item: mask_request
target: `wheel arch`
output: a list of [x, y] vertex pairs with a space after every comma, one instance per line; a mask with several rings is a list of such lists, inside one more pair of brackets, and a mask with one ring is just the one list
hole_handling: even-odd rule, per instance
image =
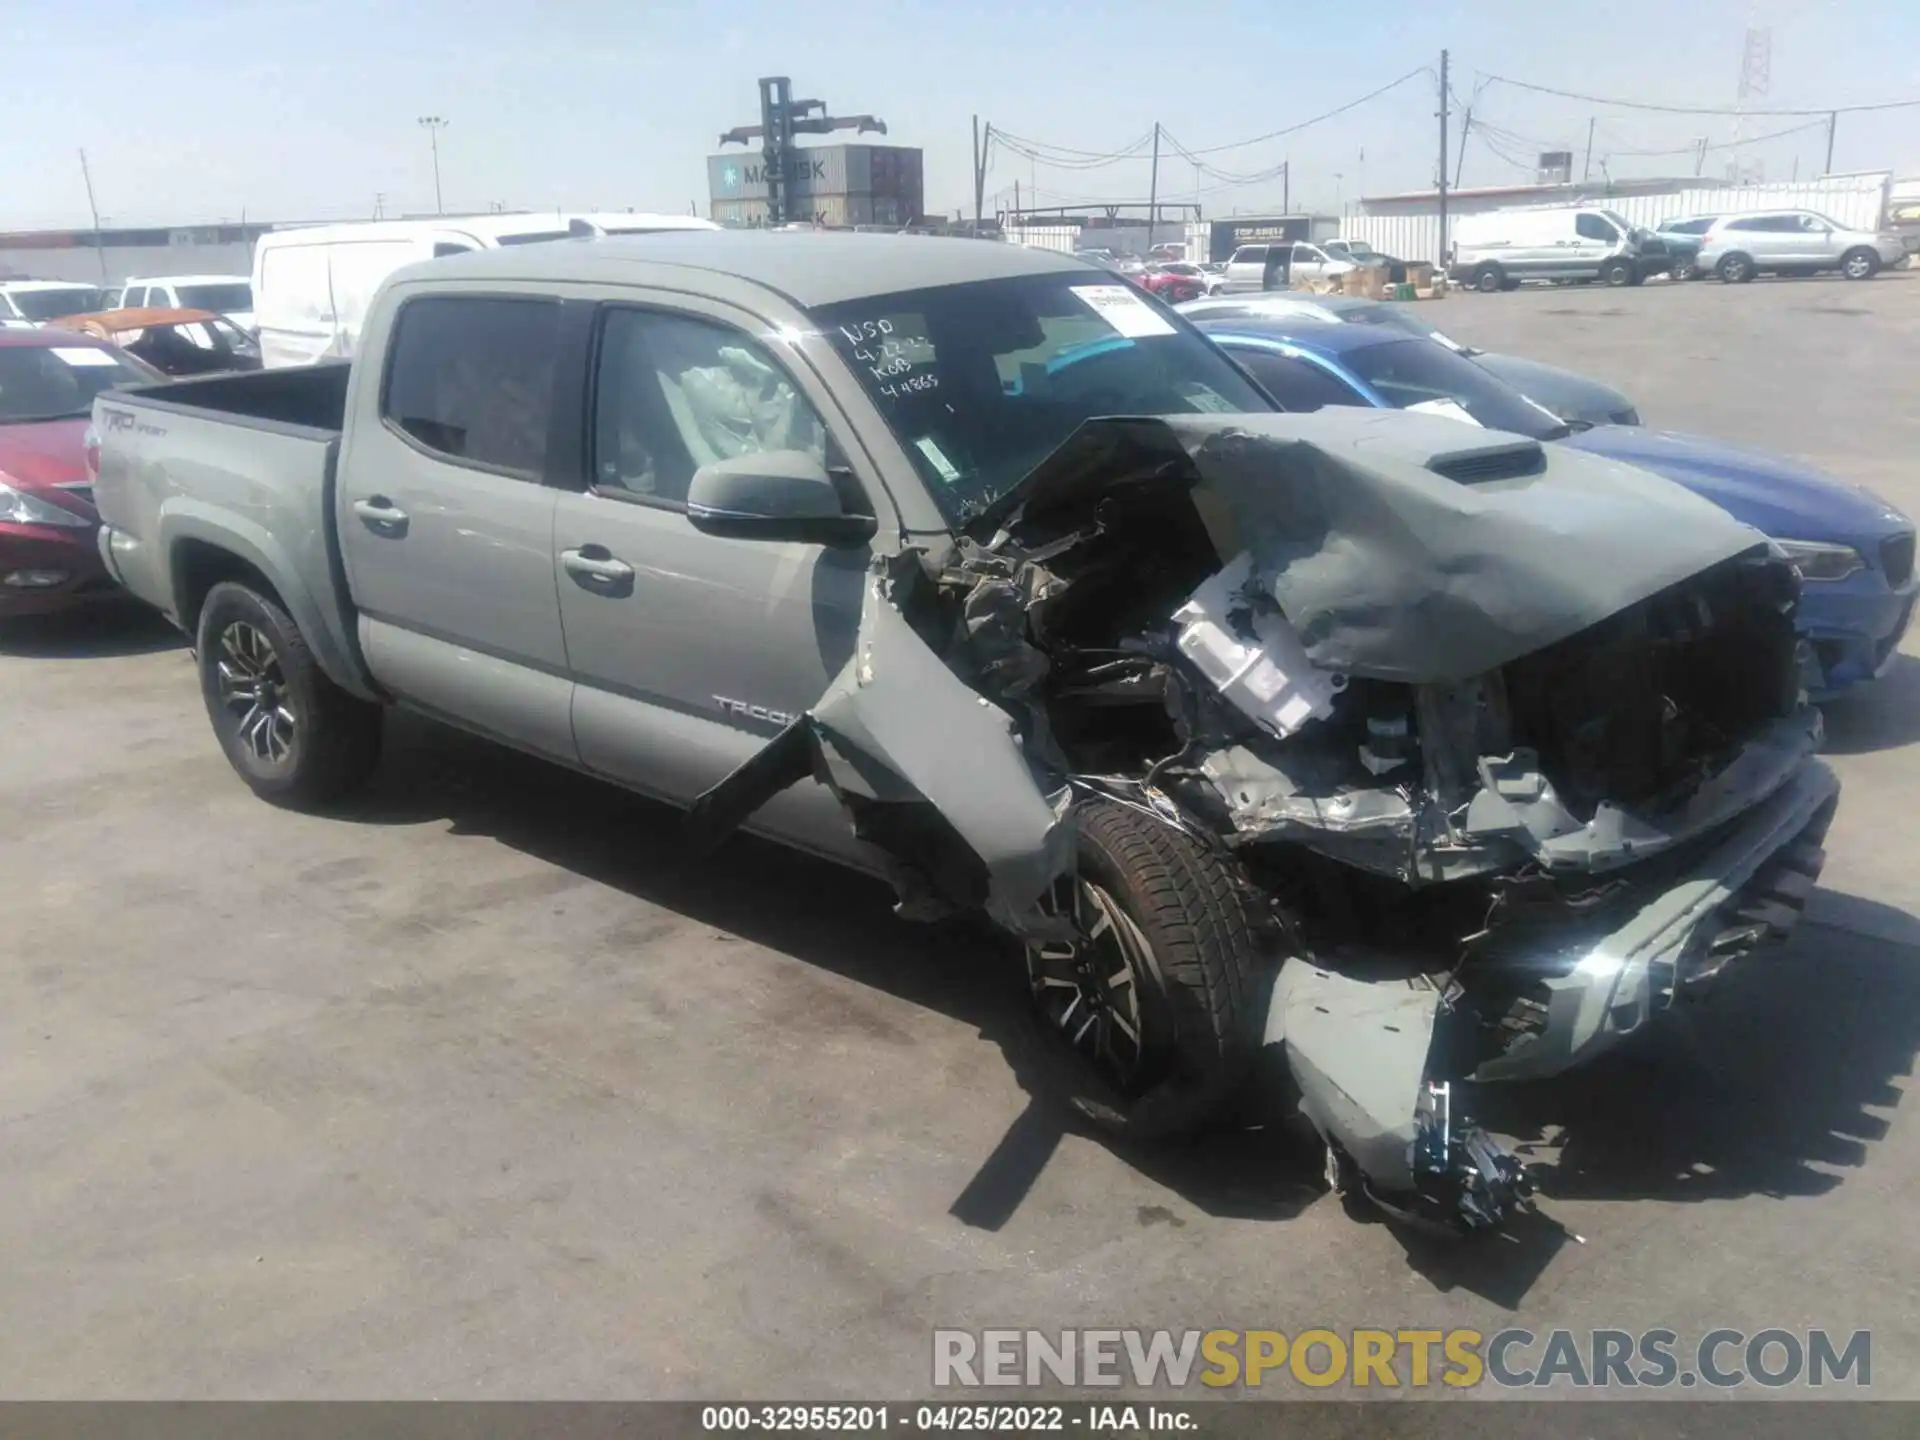
[[247, 584], [274, 600], [299, 627], [323, 669], [343, 689], [363, 700], [383, 699], [366, 671], [350, 634], [344, 633], [306, 583], [293, 559], [273, 533], [178, 497], [162, 510], [160, 528], [174, 618], [190, 638], [196, 632], [200, 611], [211, 588], [225, 580]]

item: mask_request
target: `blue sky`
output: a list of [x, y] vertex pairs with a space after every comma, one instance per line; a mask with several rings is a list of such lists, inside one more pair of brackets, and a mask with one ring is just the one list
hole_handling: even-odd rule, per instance
[[[1493, 0], [1177, 4], [1110, 0], [1094, 6], [846, 0], [831, 5], [711, 4], [446, 0], [171, 0], [10, 0], [0, 13], [0, 229], [85, 223], [88, 209], [76, 150], [86, 148], [101, 212], [113, 223], [349, 217], [432, 208], [433, 180], [421, 114], [441, 114], [446, 204], [705, 210], [704, 162], [722, 129], [757, 119], [757, 76], [783, 73], [838, 113], [872, 112], [888, 120], [893, 141], [925, 147], [930, 209], [969, 207], [969, 116], [1053, 145], [1109, 153], [1161, 122], [1185, 147], [1214, 147], [1273, 130], [1339, 105], [1451, 50], [1456, 92], [1472, 98], [1496, 145], [1523, 160], [1543, 140], [1583, 153], [1589, 118], [1597, 116], [1593, 176], [1692, 173], [1691, 157], [1628, 154], [1732, 139], [1733, 120], [1609, 110], [1482, 83], [1492, 74], [1611, 97], [1704, 106], [1733, 104], [1747, 26], [1772, 26], [1769, 106], [1817, 107], [1920, 97], [1920, 7], [1909, 0], [1609, 0], [1605, 5]], [[1208, 156], [1218, 169], [1251, 175], [1290, 160], [1295, 209], [1431, 184], [1436, 148], [1433, 83], [1425, 76], [1341, 118], [1284, 139]], [[988, 195], [1038, 188], [1043, 198], [1145, 198], [1149, 166], [1144, 158], [1103, 169], [1062, 172], [1001, 151], [988, 178]], [[1841, 117], [1834, 168], [1920, 172], [1920, 109]], [[1222, 213], [1278, 207], [1278, 182], [1227, 189], [1175, 156], [1162, 162], [1160, 193]], [[1825, 158], [1824, 125], [1748, 150], [1770, 179], [1817, 173]], [[1523, 172], [1476, 139], [1466, 150], [1465, 185], [1516, 182]], [[1802, 122], [1751, 118], [1749, 137]]]

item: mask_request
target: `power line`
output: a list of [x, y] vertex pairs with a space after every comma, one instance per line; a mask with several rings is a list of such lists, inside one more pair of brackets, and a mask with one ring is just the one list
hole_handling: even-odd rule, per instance
[[[1708, 152], [1752, 146], [1826, 127], [1826, 120], [1820, 119], [1767, 134], [1736, 141], [1730, 141], [1708, 144], [1705, 148]], [[1608, 157], [1662, 157], [1697, 154], [1702, 147], [1696, 142], [1690, 145], [1664, 150], [1614, 149], [1607, 151]]]
[[1292, 134], [1335, 117], [1381, 96], [1422, 75], [1432, 76], [1434, 72], [1430, 66], [1421, 66], [1356, 99], [1314, 117], [1283, 128], [1244, 140], [1200, 148], [1192, 153], [1201, 155], [1242, 148]]
[[1674, 114], [1726, 116], [1824, 116], [1920, 107], [1920, 98], [1863, 104], [1799, 109], [1736, 109], [1682, 106], [1601, 97], [1544, 86], [1485, 73], [1484, 80], [1515, 88], [1598, 105]]
[[[1247, 147], [1290, 135], [1344, 114], [1423, 75], [1433, 75], [1433, 69], [1423, 65], [1363, 95], [1327, 111], [1291, 125], [1247, 139], [1191, 149], [1174, 140], [1162, 126], [1159, 133], [1176, 154], [1199, 167], [1204, 174], [1222, 183], [1200, 193], [1267, 183], [1288, 172], [1286, 162], [1258, 172], [1238, 173], [1219, 169], [1198, 157]], [[1073, 170], [1092, 170], [1142, 157], [1154, 138], [1151, 130], [1120, 151], [1096, 152], [1024, 138], [990, 125], [988, 151], [990, 157], [993, 144], [1002, 144], [1008, 151], [1050, 168]]]

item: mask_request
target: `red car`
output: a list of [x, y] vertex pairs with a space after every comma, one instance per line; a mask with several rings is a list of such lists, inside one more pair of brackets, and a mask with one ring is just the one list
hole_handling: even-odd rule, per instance
[[117, 592], [97, 551], [98, 516], [92, 504], [87, 438], [94, 397], [102, 391], [164, 379], [158, 372], [99, 339], [56, 329], [0, 329], [0, 618], [45, 614]]
[[1196, 275], [1187, 273], [1188, 267], [1163, 264], [1150, 264], [1142, 273], [1134, 277], [1136, 283], [1170, 305], [1200, 298], [1206, 293], [1205, 281]]

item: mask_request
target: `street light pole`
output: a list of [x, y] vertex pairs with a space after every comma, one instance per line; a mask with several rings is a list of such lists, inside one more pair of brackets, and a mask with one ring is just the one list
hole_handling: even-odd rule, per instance
[[442, 198], [440, 170], [438, 161], [437, 134], [449, 123], [437, 114], [419, 117], [418, 124], [428, 131], [432, 153], [436, 206], [436, 214], [444, 214], [444, 207]]

